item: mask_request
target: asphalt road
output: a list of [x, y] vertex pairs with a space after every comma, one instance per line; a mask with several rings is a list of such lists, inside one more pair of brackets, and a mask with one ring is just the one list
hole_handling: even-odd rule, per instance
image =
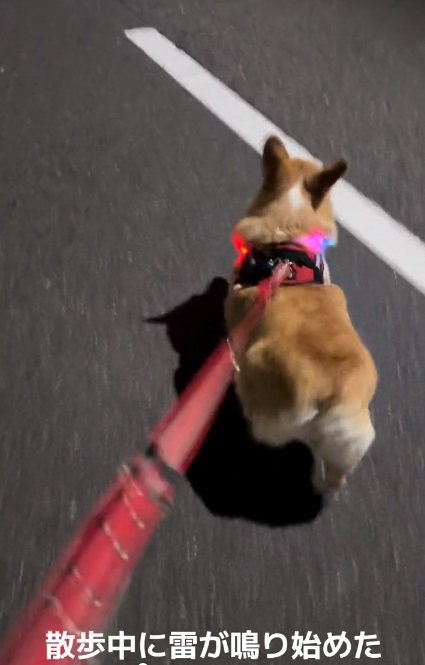
[[[349, 180], [421, 237], [425, 239], [424, 155], [425, 6], [418, 0], [296, 0], [178, 0], [4, 0], [0, 5], [0, 543], [0, 634], [12, 622], [55, 557], [128, 454], [146, 447], [146, 433], [219, 338], [226, 277], [232, 256], [228, 235], [259, 180], [259, 157], [125, 39], [123, 29], [150, 25], [158, 29], [322, 159], [343, 156], [350, 162]], [[308, 632], [377, 633], [385, 665], [419, 664], [425, 659], [423, 547], [425, 537], [423, 328], [425, 324], [425, 299], [344, 231], [338, 249], [329, 256], [333, 277], [346, 291], [353, 319], [377, 361], [381, 384], [373, 407], [378, 438], [372, 452], [333, 505], [323, 510], [308, 488], [309, 454], [297, 445], [281, 453], [254, 450], [231, 395], [187, 482], [180, 482], [178, 501], [136, 573], [111, 629], [158, 634], [181, 630], [209, 631]], [[345, 663], [369, 662], [349, 654]], [[125, 659], [131, 665], [141, 661], [136, 654]], [[103, 662], [119, 662], [110, 654]], [[263, 650], [259, 662], [269, 662]]]

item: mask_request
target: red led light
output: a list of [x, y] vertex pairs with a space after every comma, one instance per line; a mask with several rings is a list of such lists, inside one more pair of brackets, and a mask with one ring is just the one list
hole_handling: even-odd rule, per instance
[[249, 254], [249, 249], [245, 242], [243, 238], [237, 234], [232, 234], [232, 240], [234, 248], [237, 254], [236, 266], [240, 266], [244, 258]]

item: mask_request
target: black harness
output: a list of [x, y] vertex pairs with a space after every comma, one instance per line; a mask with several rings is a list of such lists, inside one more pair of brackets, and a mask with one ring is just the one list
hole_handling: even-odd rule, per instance
[[295, 242], [287, 242], [277, 245], [271, 245], [260, 250], [252, 247], [240, 263], [238, 276], [235, 283], [243, 287], [256, 286], [261, 281], [270, 277], [278, 264], [283, 263], [289, 264], [290, 272], [287, 279], [283, 282], [281, 286], [292, 286], [304, 284], [324, 284], [324, 261], [322, 255], [309, 252], [303, 245]]

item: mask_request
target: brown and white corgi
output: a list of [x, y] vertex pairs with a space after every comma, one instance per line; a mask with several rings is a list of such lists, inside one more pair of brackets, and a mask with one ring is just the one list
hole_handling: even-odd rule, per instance
[[244, 255], [234, 269], [233, 280], [225, 306], [227, 327], [230, 335], [233, 327], [240, 322], [257, 296], [257, 283], [278, 260], [288, 262], [292, 271], [289, 279], [267, 304], [259, 323], [251, 335], [246, 349], [237, 359], [236, 388], [245, 415], [257, 440], [273, 446], [282, 446], [292, 440], [301, 440], [310, 447], [316, 459], [315, 486], [321, 492], [339, 489], [367, 451], [375, 436], [369, 409], [377, 384], [377, 372], [370, 354], [353, 328], [342, 289], [331, 283], [328, 267], [320, 251], [310, 246], [308, 238], [321, 237], [328, 242], [336, 242], [337, 231], [330, 199], [330, 189], [347, 169], [346, 162], [341, 160], [324, 168], [312, 162], [291, 158], [283, 144], [277, 137], [271, 137], [265, 144], [263, 155], [263, 183], [245, 217], [235, 227], [234, 234], [245, 246]]

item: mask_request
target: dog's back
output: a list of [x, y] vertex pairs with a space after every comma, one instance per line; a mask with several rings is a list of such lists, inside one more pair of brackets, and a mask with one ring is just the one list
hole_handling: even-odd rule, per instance
[[[310, 411], [321, 411], [337, 405], [350, 404], [367, 407], [375, 390], [376, 374], [372, 360], [353, 328], [347, 312], [344, 295], [337, 286], [330, 285], [325, 287], [303, 286], [280, 289], [268, 305], [246, 351], [240, 360], [238, 386], [247, 416], [252, 420], [259, 411], [275, 416], [283, 410]], [[242, 291], [235, 293], [227, 308], [238, 305], [234, 301], [245, 296]], [[363, 378], [359, 382], [360, 372]]]

